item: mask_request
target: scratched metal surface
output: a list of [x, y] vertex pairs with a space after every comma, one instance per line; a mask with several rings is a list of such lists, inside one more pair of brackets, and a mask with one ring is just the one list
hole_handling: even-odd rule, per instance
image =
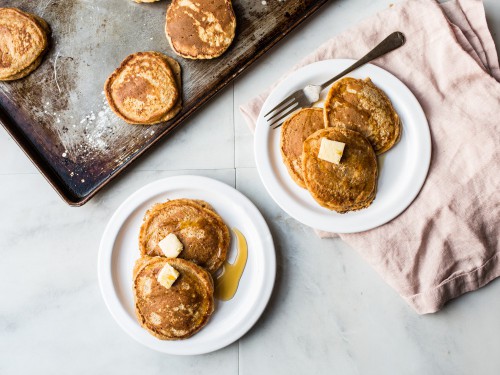
[[[195, 110], [240, 73], [276, 42], [328, 0], [268, 0], [266, 5], [256, 0], [233, 1], [237, 22], [236, 38], [229, 50], [220, 58], [209, 61], [191, 61], [176, 56], [171, 50], [164, 33], [165, 14], [168, 2], [161, 1], [153, 4], [137, 4], [129, 0], [0, 0], [0, 7], [16, 7], [43, 17], [52, 27], [52, 45], [40, 68], [22, 80], [0, 84], [0, 121], [61, 196], [71, 205], [82, 205], [129, 164], [186, 119]], [[183, 111], [170, 122], [152, 126], [135, 126], [126, 124], [112, 113], [105, 100], [102, 87], [106, 79], [128, 54], [148, 50], [157, 50], [176, 58], [183, 68]]]

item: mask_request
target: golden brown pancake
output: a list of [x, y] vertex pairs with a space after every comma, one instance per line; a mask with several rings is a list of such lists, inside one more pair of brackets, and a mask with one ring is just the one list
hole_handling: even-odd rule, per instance
[[360, 132], [370, 141], [377, 155], [382, 153], [392, 148], [399, 138], [400, 134], [400, 119], [387, 95], [380, 89], [372, 83], [369, 77], [363, 80], [347, 77], [336, 82], [330, 89], [324, 104], [325, 125], [343, 127]]
[[236, 26], [236, 18], [230, 0], [173, 0], [167, 10], [166, 23], [165, 29], [167, 38], [173, 50], [180, 56], [191, 59], [207, 59], [216, 58], [226, 51], [234, 39]]
[[165, 121], [173, 117], [180, 109], [180, 95], [178, 82], [180, 78], [180, 67], [176, 61], [158, 52], [139, 52], [128, 56], [106, 81], [104, 89], [109, 105], [114, 112], [128, 123], [149, 125]]
[[291, 115], [283, 124], [281, 129], [280, 142], [281, 155], [289, 173], [293, 180], [300, 186], [305, 188], [305, 183], [303, 179], [302, 164], [302, 159], [303, 143], [307, 137], [316, 131], [324, 128], [323, 108], [306, 108], [298, 111]]
[[0, 8], [0, 80], [5, 81], [19, 79], [24, 77], [36, 69], [40, 64], [48, 46], [48, 35], [50, 29], [47, 23], [39, 17], [14, 8]]
[[[20, 79], [25, 77], [38, 68], [42, 62], [48, 48], [48, 46], [31, 65], [15, 74], [3, 80], [10, 81]], [[51, 33], [50, 27], [46, 21], [39, 17], [33, 14], [24, 13], [30, 17], [42, 27], [48, 35]]]
[[[214, 301], [213, 296], [214, 290], [212, 278], [207, 271], [191, 262], [178, 258], [144, 257], [136, 261], [133, 274], [133, 286], [136, 316], [141, 326], [157, 338], [164, 340], [175, 340], [188, 338], [197, 332], [206, 325], [214, 309]], [[168, 289], [161, 285], [157, 279], [158, 274], [167, 262], [179, 272], [179, 276], [172, 286]]]
[[[378, 170], [376, 155], [369, 141], [358, 132], [343, 128], [334, 127], [318, 130], [306, 139], [303, 148], [303, 175], [307, 188], [315, 200], [322, 206], [340, 213], [361, 209], [369, 206], [375, 198]], [[345, 143], [344, 153], [338, 165], [318, 158], [318, 154], [322, 138]]]
[[197, 201], [186, 199], [177, 199], [155, 205], [147, 211], [139, 234], [139, 246], [142, 255], [157, 256], [164, 256], [158, 243], [170, 233], [174, 233], [183, 245], [183, 249], [178, 257], [189, 260], [205, 268], [212, 274], [217, 271], [226, 259], [230, 243], [230, 234], [226, 225], [218, 214], [209, 206], [202, 206]]

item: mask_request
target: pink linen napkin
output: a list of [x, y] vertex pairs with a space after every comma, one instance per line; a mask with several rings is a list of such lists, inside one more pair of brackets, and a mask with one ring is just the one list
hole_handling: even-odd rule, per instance
[[[487, 26], [482, 0], [455, 0], [440, 4], [434, 0], [410, 0], [389, 8], [325, 43], [316, 51], [302, 60], [292, 70], [316, 61], [335, 58], [358, 58], [393, 31], [402, 31], [407, 36], [407, 43], [401, 48], [374, 62], [395, 75], [410, 88], [424, 109], [430, 126], [432, 141], [432, 159], [427, 179], [419, 195], [405, 211], [392, 221], [378, 228], [357, 234], [339, 234], [341, 238], [355, 248], [419, 315], [439, 311], [446, 302], [467, 292], [478, 289], [500, 275], [500, 154], [500, 68], [494, 43]], [[253, 130], [262, 105], [273, 87], [239, 108]], [[333, 233], [318, 232], [321, 237], [335, 237]]]

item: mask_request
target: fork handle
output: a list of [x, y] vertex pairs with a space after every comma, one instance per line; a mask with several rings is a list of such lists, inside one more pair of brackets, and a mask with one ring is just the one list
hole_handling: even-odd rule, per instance
[[394, 32], [387, 37], [369, 52], [364, 56], [352, 65], [333, 78], [319, 86], [324, 89], [345, 75], [349, 73], [363, 65], [396, 49], [400, 47], [404, 44], [406, 40], [404, 34], [400, 32]]

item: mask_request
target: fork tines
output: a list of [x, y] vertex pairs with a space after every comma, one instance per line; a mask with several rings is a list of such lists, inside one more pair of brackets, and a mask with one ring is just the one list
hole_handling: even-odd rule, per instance
[[280, 126], [285, 118], [296, 110], [300, 109], [303, 105], [300, 100], [303, 95], [300, 90], [293, 93], [283, 100], [267, 113], [263, 116], [269, 124], [269, 126], [276, 128]]
[[[298, 109], [298, 102], [294, 101], [293, 101], [286, 107], [272, 116], [267, 119], [268, 123], [269, 121], [269, 126], [273, 126], [276, 125], [276, 127], [281, 126], [281, 124], [287, 116]], [[275, 118], [275, 117], [279, 115], [279, 117]], [[271, 121], [274, 117], [275, 119]]]

